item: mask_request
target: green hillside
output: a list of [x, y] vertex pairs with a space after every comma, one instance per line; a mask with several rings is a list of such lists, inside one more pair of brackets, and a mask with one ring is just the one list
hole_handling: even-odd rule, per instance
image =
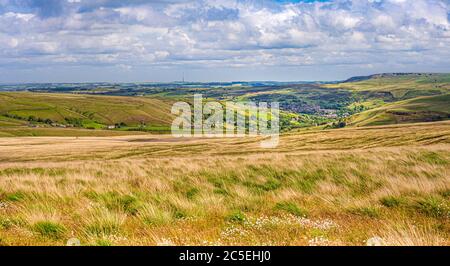
[[136, 129], [148, 131], [161, 131], [168, 130], [173, 119], [170, 111], [173, 101], [168, 99], [141, 97], [94, 96], [90, 95], [66, 94], [48, 94], [21, 92], [5, 92], [0, 94], [0, 127], [4, 129], [14, 127], [33, 127], [42, 128], [69, 127], [91, 129], [103, 129], [113, 125], [118, 129], [125, 130], [132, 130]]
[[408, 99], [420, 96], [429, 96], [450, 93], [450, 74], [439, 74], [417, 73], [415, 74], [379, 74], [366, 77], [354, 78], [351, 79], [347, 82], [325, 85], [329, 88], [338, 88], [353, 91], [369, 97], [377, 97], [395, 101], [396, 100]]
[[445, 95], [418, 97], [413, 99], [405, 100], [384, 105], [380, 107], [357, 114], [349, 118], [349, 125], [358, 126], [367, 126], [391, 124], [405, 123], [424, 122], [436, 121], [450, 119], [450, 94], [443, 94]]

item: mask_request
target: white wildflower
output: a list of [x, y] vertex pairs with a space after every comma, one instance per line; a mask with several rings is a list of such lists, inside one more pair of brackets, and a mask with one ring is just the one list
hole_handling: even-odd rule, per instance
[[0, 209], [6, 209], [8, 207], [8, 203], [4, 202], [0, 202]]
[[367, 246], [383, 246], [384, 244], [384, 243], [383, 239], [377, 236], [375, 237], [373, 237], [367, 240], [366, 243]]
[[332, 242], [326, 238], [324, 237], [316, 237], [314, 238], [309, 240], [308, 242], [309, 246], [328, 246], [332, 245]]
[[157, 246], [175, 246], [175, 243], [170, 239], [162, 238], [158, 241], [157, 242]]

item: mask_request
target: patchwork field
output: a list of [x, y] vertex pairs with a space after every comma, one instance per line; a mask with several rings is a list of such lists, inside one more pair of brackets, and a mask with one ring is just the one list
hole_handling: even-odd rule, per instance
[[[68, 94], [28, 93], [30, 92], [0, 92], [0, 134], [18, 136], [37, 136], [49, 134], [55, 136], [59, 133], [52, 133], [51, 129], [65, 127], [96, 130], [105, 129], [109, 126], [114, 126], [114, 129], [151, 131], [155, 132], [162, 131], [169, 131], [173, 116], [170, 111], [172, 104], [176, 101], [167, 98], [151, 97], [120, 97]], [[89, 135], [73, 130], [67, 132], [67, 135]], [[93, 131], [92, 135], [103, 135]], [[113, 132], [109, 135], [118, 135]]]
[[278, 148], [266, 150], [259, 148], [260, 138], [230, 139], [175, 139], [169, 136], [147, 135], [104, 137], [80, 137], [0, 138], [0, 245], [65, 245], [68, 239], [75, 237], [84, 245], [366, 245], [368, 239], [376, 237], [377, 244], [394, 245], [450, 245], [450, 122], [424, 123], [330, 130], [305, 130], [283, 134]]

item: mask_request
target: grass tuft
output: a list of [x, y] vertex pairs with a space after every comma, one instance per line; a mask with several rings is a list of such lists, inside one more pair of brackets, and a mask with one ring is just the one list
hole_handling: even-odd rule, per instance
[[301, 217], [306, 217], [308, 212], [298, 207], [295, 203], [291, 202], [280, 202], [276, 204], [275, 209], [278, 210], [284, 211], [290, 214]]
[[380, 218], [381, 214], [379, 209], [375, 207], [371, 206], [367, 206], [369, 207], [362, 207], [354, 208], [350, 210], [350, 213], [354, 214], [371, 218]]
[[384, 206], [390, 208], [392, 208], [400, 206], [403, 202], [401, 198], [392, 196], [388, 196], [380, 199], [380, 203]]
[[91, 211], [91, 215], [87, 221], [86, 220], [85, 231], [87, 235], [100, 236], [105, 236], [121, 234], [120, 233], [123, 225], [126, 219], [125, 215], [118, 212], [111, 211], [107, 209], [103, 208], [96, 208]]
[[232, 222], [241, 223], [245, 221], [246, 219], [246, 218], [245, 214], [240, 211], [235, 211], [226, 216], [226, 220]]
[[63, 237], [67, 230], [64, 226], [58, 223], [53, 222], [49, 221], [39, 221], [41, 222], [36, 222], [33, 226], [33, 230], [45, 237], [55, 239], [60, 239]]
[[420, 212], [428, 216], [436, 218], [450, 218], [450, 208], [448, 204], [445, 200], [442, 199], [437, 197], [432, 196], [425, 199], [421, 200], [418, 201], [416, 207]]

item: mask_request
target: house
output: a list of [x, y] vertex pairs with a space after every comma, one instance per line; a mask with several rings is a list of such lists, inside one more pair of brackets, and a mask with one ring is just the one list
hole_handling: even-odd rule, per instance
[[106, 128], [109, 129], [114, 129], [117, 127], [114, 125], [110, 125]]

